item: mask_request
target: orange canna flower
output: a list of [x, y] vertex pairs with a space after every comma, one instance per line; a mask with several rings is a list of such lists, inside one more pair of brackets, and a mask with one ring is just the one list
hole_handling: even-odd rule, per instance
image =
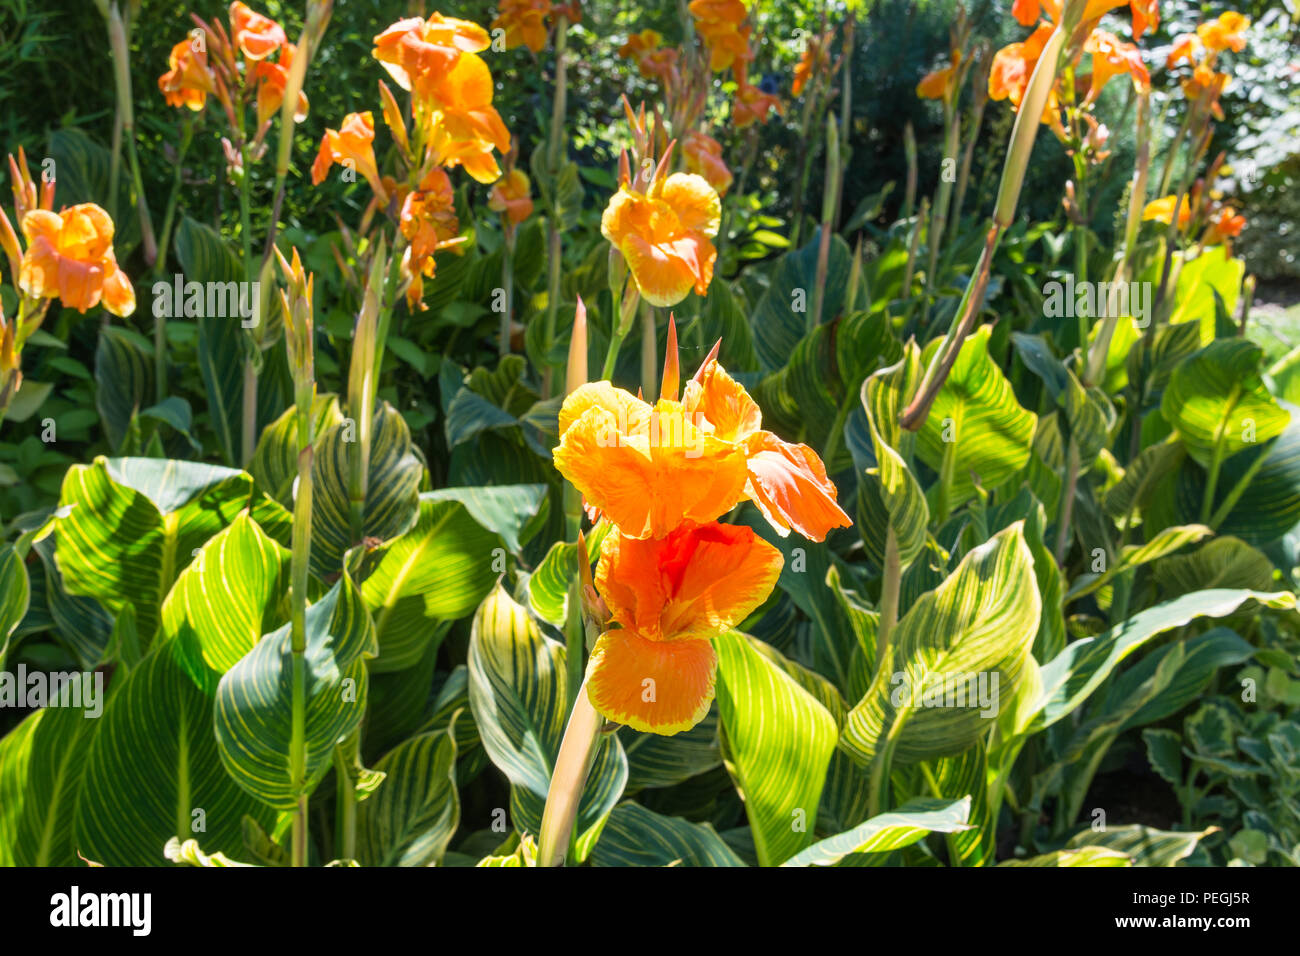
[[791, 91], [793, 96], [797, 97], [801, 95], [807, 84], [815, 73], [829, 67], [829, 47], [833, 32], [827, 32], [824, 36], [810, 38], [806, 44], [795, 68]]
[[1203, 62], [1196, 67], [1192, 75], [1181, 82], [1185, 97], [1192, 101], [1200, 101], [1204, 96], [1213, 115], [1221, 121], [1224, 117], [1220, 102], [1221, 95], [1230, 83], [1230, 75], [1215, 71]]
[[1235, 52], [1240, 52], [1245, 49], [1246, 41], [1245, 32], [1250, 26], [1250, 19], [1235, 11], [1229, 11], [1222, 14], [1215, 20], [1197, 26], [1197, 35], [1208, 50], [1216, 53], [1231, 49]]
[[751, 85], [747, 79], [747, 61], [737, 59], [733, 65], [733, 71], [737, 84], [736, 98], [733, 107], [732, 120], [737, 129], [744, 129], [756, 122], [765, 123], [773, 110], [779, 115], [783, 112], [779, 97], [774, 94], [765, 93], [758, 87]]
[[[256, 62], [250, 73], [257, 83], [257, 110], [259, 127], [264, 126], [281, 108], [296, 47], [287, 41], [282, 47], [277, 62], [265, 59]], [[309, 104], [306, 94], [299, 90], [294, 116], [294, 123], [301, 123], [307, 116]]]
[[436, 167], [422, 179], [418, 188], [408, 193], [403, 201], [399, 222], [402, 234], [410, 244], [413, 258], [420, 263], [458, 238], [460, 230], [455, 208], [455, 198], [450, 179], [445, 170]]
[[647, 732], [670, 735], [692, 728], [706, 715], [714, 695], [717, 659], [709, 639], [739, 624], [766, 600], [774, 587], [784, 562], [781, 553], [747, 527], [686, 522], [661, 538], [635, 540], [614, 531], [603, 540], [595, 578], [598, 591], [619, 627], [607, 630], [596, 643], [588, 668], [587, 693], [594, 708], [608, 719]]
[[238, 46], [248, 60], [255, 61], [264, 59], [287, 42], [287, 37], [282, 27], [275, 21], [253, 11], [245, 4], [237, 0], [229, 7], [229, 15], [234, 43]]
[[960, 50], [953, 50], [947, 67], [935, 70], [925, 75], [915, 88], [918, 97], [929, 99], [939, 99], [948, 100], [955, 94], [962, 54]]
[[618, 50], [620, 57], [637, 61], [647, 54], [659, 48], [663, 40], [662, 34], [652, 29], [644, 29], [638, 33], [630, 34], [627, 40]]
[[737, 61], [742, 61], [749, 59], [749, 45], [750, 27], [745, 24], [748, 14], [745, 4], [738, 0], [692, 0], [688, 8], [695, 20], [695, 27], [710, 55], [710, 68], [715, 72], [720, 72], [734, 66]]
[[427, 20], [415, 17], [398, 21], [374, 38], [372, 54], [385, 68], [402, 89], [413, 92], [419, 97], [427, 97], [432, 89], [441, 83], [457, 64], [462, 54], [480, 52], [488, 48], [491, 42], [488, 32], [478, 25], [469, 21], [444, 17], [435, 11]]
[[722, 158], [722, 147], [713, 137], [698, 131], [691, 131], [686, 136], [683, 145], [683, 152], [687, 171], [702, 177], [715, 189], [720, 197], [725, 195], [733, 180], [733, 176]]
[[370, 111], [351, 113], [345, 117], [339, 130], [327, 129], [322, 139], [318, 154], [312, 166], [312, 180], [314, 185], [319, 185], [324, 179], [332, 165], [336, 163], [355, 170], [363, 175], [381, 201], [387, 201], [387, 193], [379, 177], [373, 149], [374, 132], [373, 117]]
[[498, 17], [490, 23], [493, 30], [503, 29], [506, 49], [512, 49], [522, 44], [534, 52], [540, 52], [546, 44], [549, 29], [545, 21], [552, 11], [550, 0], [500, 0]]
[[1108, 31], [1097, 29], [1092, 32], [1085, 42], [1084, 50], [1092, 54], [1092, 79], [1085, 103], [1094, 102], [1102, 89], [1114, 76], [1127, 72], [1132, 77], [1135, 88], [1140, 92], [1150, 89], [1150, 77], [1137, 46], [1123, 41]]
[[1154, 31], [1159, 25], [1160, 20], [1158, 4], [1160, 0], [1130, 0], [1130, 6], [1132, 18], [1132, 33], [1134, 40], [1140, 39], [1147, 30]]
[[1205, 231], [1201, 241], [1204, 246], [1211, 246], [1221, 244], [1229, 244], [1230, 239], [1239, 235], [1246, 224], [1244, 216], [1236, 213], [1230, 208], [1223, 206], [1211, 220]]
[[566, 398], [559, 417], [561, 443], [553, 452], [557, 469], [582, 492], [591, 508], [604, 513], [628, 538], [663, 537], [687, 520], [704, 524], [726, 513], [742, 499], [747, 478], [744, 451], [732, 443], [720, 440], [695, 423], [680, 402], [662, 398], [654, 407], [605, 381], [582, 385]]
[[685, 298], [693, 287], [698, 295], [704, 296], [712, 279], [716, 250], [710, 239], [716, 235], [720, 225], [721, 205], [718, 194], [702, 176], [685, 173], [674, 173], [663, 180], [654, 182], [646, 194], [632, 191], [625, 183], [612, 198], [602, 217], [601, 232], [623, 255], [641, 294], [653, 306], [673, 306]]
[[83, 313], [101, 302], [113, 314], [124, 317], [133, 313], [136, 304], [134, 290], [130, 280], [117, 265], [113, 249], [114, 224], [106, 211], [92, 202], [69, 207], [58, 213], [42, 209], [28, 211], [22, 218], [21, 227], [28, 246], [21, 263], [18, 285], [27, 296], [51, 299], [57, 297], [66, 305]]
[[207, 96], [216, 94], [215, 82], [209, 66], [206, 50], [194, 50], [189, 39], [174, 44], [169, 56], [169, 71], [160, 76], [158, 83], [168, 105], [176, 107], [187, 107], [195, 112], [204, 109]]
[[511, 169], [491, 190], [489, 198], [489, 208], [496, 212], [503, 213], [512, 225], [517, 225], [531, 215], [534, 205], [530, 195], [531, 184], [526, 174], [521, 169]]
[[493, 153], [494, 148], [503, 154], [510, 149], [510, 134], [493, 104], [494, 82], [487, 64], [476, 54], [467, 52], [461, 54], [453, 67], [439, 82], [428, 86], [428, 101], [437, 111], [432, 118], [431, 146], [439, 164], [448, 167], [460, 165], [479, 183], [492, 183], [502, 174]]
[[988, 93], [993, 100], [1008, 99], [1017, 109], [1026, 90], [1034, 68], [1053, 30], [1050, 24], [1044, 23], [1022, 42], [1009, 44], [997, 51], [992, 62], [988, 82]]
[[[1042, 16], [1055, 25], [1060, 22], [1063, 12], [1063, 0], [1014, 0], [1012, 7], [1012, 15], [1022, 26], [1033, 26]], [[1125, 4], [1128, 0], [1089, 0], [1080, 21], [1084, 23], [1099, 18], [1107, 12]], [[1158, 0], [1132, 0], [1131, 6], [1135, 15], [1141, 6], [1144, 25], [1150, 14], [1149, 8], [1154, 8]]]
[[638, 33], [629, 35], [628, 39], [619, 50], [619, 56], [635, 61], [641, 75], [647, 78], [656, 78], [663, 82], [671, 75], [677, 64], [679, 56], [676, 49], [660, 48], [663, 38], [657, 31], [647, 29]]
[[[1161, 222], [1167, 225], [1171, 223], [1174, 215], [1174, 209], [1179, 197], [1171, 194], [1149, 202], [1144, 208], [1142, 219], [1146, 221], [1152, 220]], [[1184, 197], [1178, 209], [1178, 229], [1181, 231], [1186, 229], [1191, 218], [1192, 212], [1192, 203], [1189, 197]]]
[[712, 427], [712, 436], [744, 449], [747, 472], [745, 496], [755, 504], [778, 533], [784, 536], [792, 529], [813, 541], [822, 541], [832, 528], [851, 526], [850, 518], [837, 504], [835, 487], [818, 455], [806, 445], [787, 443], [771, 432], [762, 429], [761, 410], [742, 386], [727, 373], [711, 355], [696, 374], [693, 385], [688, 386], [685, 399], [687, 409], [697, 413]]

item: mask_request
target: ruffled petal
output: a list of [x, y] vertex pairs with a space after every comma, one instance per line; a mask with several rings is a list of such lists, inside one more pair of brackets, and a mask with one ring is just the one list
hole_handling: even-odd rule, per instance
[[699, 723], [707, 713], [714, 696], [717, 665], [716, 653], [708, 640], [652, 641], [626, 630], [613, 630], [602, 635], [595, 647], [589, 664], [587, 693], [592, 706], [608, 719], [644, 732], [671, 735], [687, 730]]
[[806, 445], [786, 443], [770, 432], [758, 432], [747, 441], [749, 478], [746, 492], [774, 528], [784, 536], [792, 528], [810, 540], [821, 541], [832, 528], [850, 526], [850, 518], [837, 504], [835, 486], [826, 473], [824, 465], [813, 450]]

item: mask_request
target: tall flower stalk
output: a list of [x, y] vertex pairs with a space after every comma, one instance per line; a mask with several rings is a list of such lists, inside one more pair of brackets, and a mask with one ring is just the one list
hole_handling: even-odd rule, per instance
[[291, 862], [296, 868], [307, 864], [308, 817], [308, 790], [306, 744], [307, 669], [305, 656], [307, 643], [306, 620], [312, 533], [314, 418], [313, 411], [315, 392], [312, 298], [313, 277], [306, 275], [296, 249], [291, 263], [276, 251], [280, 267], [288, 287], [280, 292], [286, 345], [293, 380], [297, 429], [297, 480], [295, 484], [291, 543], [290, 608], [291, 632], [291, 734], [289, 752], [289, 776], [296, 798], [292, 813]]

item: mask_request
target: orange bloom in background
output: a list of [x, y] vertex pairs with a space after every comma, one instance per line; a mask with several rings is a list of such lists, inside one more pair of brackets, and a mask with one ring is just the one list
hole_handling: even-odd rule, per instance
[[[1142, 219], [1146, 221], [1152, 220], [1161, 222], [1167, 225], [1171, 223], [1173, 219], [1175, 205], [1178, 201], [1178, 195], [1169, 195], [1150, 201], [1144, 208]], [[1185, 196], [1178, 209], [1178, 229], [1181, 231], [1186, 229], [1191, 218], [1194, 198]]]
[[114, 224], [106, 211], [92, 202], [69, 207], [58, 214], [44, 209], [31, 210], [23, 216], [21, 227], [28, 246], [21, 263], [18, 285], [25, 294], [39, 298], [59, 298], [64, 305], [83, 313], [101, 302], [108, 311], [123, 318], [135, 310], [135, 293], [130, 280], [117, 265], [113, 248]]
[[1132, 18], [1132, 33], [1134, 40], [1140, 39], [1144, 33], [1149, 30], [1154, 31], [1159, 25], [1160, 20], [1158, 4], [1159, 0], [1130, 0], [1130, 6]]
[[989, 97], [996, 101], [1007, 99], [1018, 109], [1027, 87], [1034, 68], [1053, 30], [1051, 24], [1041, 24], [1025, 41], [1010, 44], [997, 51], [991, 65], [988, 82]]
[[1195, 68], [1192, 76], [1182, 81], [1182, 88], [1185, 96], [1192, 101], [1198, 101], [1204, 96], [1208, 102], [1210, 110], [1217, 119], [1223, 120], [1224, 116], [1220, 102], [1221, 95], [1226, 89], [1231, 79], [1228, 74], [1215, 71], [1203, 62]]
[[531, 185], [527, 175], [520, 169], [512, 169], [499, 180], [490, 191], [489, 208], [500, 213], [505, 213], [508, 220], [512, 225], [517, 225], [532, 214], [534, 205], [530, 195]]
[[234, 44], [238, 46], [248, 60], [254, 61], [264, 59], [287, 42], [287, 37], [282, 27], [275, 21], [252, 10], [245, 4], [237, 0], [230, 5], [229, 14]]
[[1239, 235], [1246, 224], [1245, 217], [1234, 212], [1231, 208], [1223, 207], [1218, 212], [1210, 221], [1201, 240], [1203, 245], [1210, 246], [1221, 244], [1230, 244], [1229, 240]]
[[372, 54], [385, 68], [402, 89], [415, 92], [419, 97], [427, 97], [432, 89], [442, 82], [456, 65], [463, 53], [478, 53], [488, 48], [491, 41], [488, 32], [474, 22], [444, 17], [435, 11], [427, 20], [415, 17], [395, 22], [375, 38]]
[[1137, 45], [1122, 41], [1112, 33], [1099, 29], [1093, 31], [1085, 42], [1084, 50], [1092, 55], [1092, 81], [1085, 103], [1093, 102], [1107, 83], [1115, 76], [1127, 72], [1132, 78], [1136, 89], [1140, 92], [1150, 89], [1150, 77]]
[[647, 194], [635, 192], [625, 185], [613, 196], [602, 216], [601, 232], [623, 255], [641, 294], [650, 304], [663, 307], [677, 305], [693, 288], [699, 296], [705, 296], [712, 279], [716, 250], [711, 240], [720, 227], [721, 203], [718, 194], [702, 176], [685, 173], [674, 173], [661, 182], [654, 183]]
[[1250, 19], [1235, 11], [1229, 11], [1222, 14], [1215, 20], [1197, 26], [1197, 35], [1208, 50], [1218, 53], [1229, 49], [1235, 52], [1240, 52], [1245, 49], [1246, 41], [1245, 32], [1250, 26]]
[[750, 28], [745, 23], [749, 12], [742, 0], [692, 0], [688, 8], [695, 20], [695, 27], [710, 55], [710, 68], [715, 72], [720, 72], [734, 66], [736, 62], [748, 59]]
[[620, 628], [608, 629], [598, 640], [589, 663], [587, 693], [594, 708], [606, 718], [642, 731], [670, 735], [692, 728], [706, 715], [714, 695], [717, 659], [709, 639], [739, 624], [769, 597], [783, 565], [782, 554], [747, 527], [686, 522], [659, 539], [630, 539], [615, 531], [603, 540], [595, 579], [598, 590]]
[[[1032, 26], [1042, 17], [1054, 24], [1060, 22], [1063, 11], [1063, 0], [1014, 0], [1012, 7], [1012, 16], [1023, 26]], [[1107, 12], [1125, 4], [1128, 0], [1089, 0], [1081, 18], [1081, 23], [1099, 18]], [[1157, 0], [1132, 0], [1131, 5], [1136, 16], [1138, 7], [1142, 7], [1142, 15], [1145, 19], [1149, 14], [1149, 8], [1154, 8]]]
[[835, 487], [818, 455], [806, 445], [787, 443], [771, 432], [762, 430], [761, 410], [743, 387], [730, 376], [714, 358], [710, 357], [697, 373], [694, 380], [701, 388], [688, 387], [685, 400], [688, 409], [698, 413], [713, 427], [712, 435], [744, 450], [747, 473], [745, 497], [754, 502], [771, 525], [784, 537], [792, 529], [813, 541], [822, 541], [832, 528], [851, 526], [850, 518], [837, 504]]
[[339, 130], [327, 129], [322, 139], [318, 154], [312, 166], [312, 185], [319, 185], [324, 179], [332, 165], [336, 163], [361, 173], [381, 200], [386, 202], [387, 194], [379, 176], [373, 149], [374, 132], [373, 117], [370, 111], [346, 115]]
[[590, 507], [604, 513], [628, 538], [663, 537], [686, 520], [704, 524], [728, 512], [742, 499], [747, 478], [743, 449], [714, 437], [694, 422], [681, 403], [664, 398], [652, 406], [606, 381], [583, 384], [566, 398], [559, 417], [561, 443], [554, 451], [555, 467], [582, 492]]
[[639, 33], [629, 35], [628, 39], [619, 50], [619, 56], [635, 62], [641, 75], [647, 78], [656, 78], [663, 82], [672, 72], [678, 63], [678, 50], [660, 47], [663, 37], [656, 31], [647, 28]]
[[698, 131], [690, 131], [683, 142], [683, 152], [687, 171], [702, 177], [716, 190], [719, 196], [725, 195], [733, 180], [733, 176], [722, 158], [722, 147], [713, 137]]
[[764, 92], [758, 87], [751, 85], [747, 79], [747, 66], [745, 60], [737, 60], [733, 65], [733, 71], [737, 84], [736, 98], [733, 104], [732, 123], [739, 129], [744, 129], [756, 122], [765, 123], [771, 111], [775, 111], [778, 115], [782, 113], [782, 106], [778, 96]]
[[506, 49], [512, 49], [522, 44], [534, 52], [540, 52], [546, 44], [549, 30], [545, 20], [553, 12], [549, 0], [500, 0], [498, 17], [491, 22], [491, 29], [503, 29]]
[[952, 50], [949, 66], [935, 70], [925, 75], [916, 87], [916, 92], [919, 97], [929, 99], [948, 99], [955, 93], [959, 70], [962, 57], [960, 50]]
[[800, 96], [811, 78], [818, 71], [829, 66], [829, 45], [833, 33], [829, 32], [823, 36], [811, 38], [805, 46], [794, 72], [791, 92], [794, 97]]
[[169, 55], [169, 71], [159, 77], [158, 85], [168, 105], [176, 107], [187, 107], [194, 111], [202, 110], [209, 94], [216, 95], [215, 81], [208, 64], [207, 51], [193, 49], [190, 40], [186, 39], [174, 45]]
[[[267, 59], [255, 62], [250, 74], [257, 83], [257, 110], [259, 127], [265, 125], [281, 108], [296, 46], [286, 42], [281, 48], [279, 59], [274, 62]], [[299, 91], [294, 116], [294, 123], [302, 122], [307, 116], [309, 104], [306, 94]]]

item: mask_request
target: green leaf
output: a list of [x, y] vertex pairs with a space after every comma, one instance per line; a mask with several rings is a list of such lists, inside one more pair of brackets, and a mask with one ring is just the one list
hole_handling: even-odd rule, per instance
[[629, 772], [626, 790], [629, 794], [648, 788], [670, 787], [720, 766], [722, 762], [718, 736], [718, 713], [715, 705], [702, 721], [688, 730], [669, 736], [638, 732], [626, 726], [618, 732], [628, 759]]
[[[767, 288], [750, 317], [757, 357], [765, 370], [776, 371], [785, 368], [796, 347], [806, 334], [808, 317], [815, 296], [820, 229], [803, 248], [788, 252], [779, 259], [771, 274]], [[852, 256], [845, 241], [836, 234], [831, 241], [825, 282], [821, 321], [826, 324], [838, 314], [847, 286]]]
[[[944, 516], [975, 495], [974, 474], [982, 487], [992, 491], [1028, 465], [1038, 416], [1020, 407], [1008, 380], [988, 352], [991, 326], [982, 326], [967, 339], [917, 436], [917, 455], [939, 474], [940, 481], [929, 491], [931, 509]], [[921, 364], [928, 365], [942, 342], [937, 338], [927, 346]]]
[[[543, 635], [531, 617], [498, 586], [483, 602], [474, 618], [469, 651], [470, 704], [482, 743], [492, 762], [511, 782], [511, 814], [517, 832], [535, 835], [540, 831], [541, 816], [568, 714], [568, 693], [564, 645]], [[627, 777], [627, 760], [617, 737], [605, 736], [599, 744], [579, 807], [575, 831], [575, 863], [584, 861], [623, 790]]]
[[907, 763], [960, 753], [989, 729], [991, 716], [979, 700], [978, 688], [988, 692], [995, 712], [999, 702], [1013, 699], [1030, 658], [1041, 607], [1032, 558], [1023, 533], [1023, 522], [1017, 522], [969, 552], [940, 587], [922, 596], [900, 620], [891, 638], [891, 659], [882, 662], [865, 697], [850, 711], [840, 744], [865, 764], [887, 748], [893, 761]]
[[154, 396], [153, 349], [149, 342], [137, 333], [124, 327], [104, 325], [100, 331], [95, 361], [96, 402], [111, 448], [120, 451], [132, 421], [144, 406], [151, 403]]
[[1152, 768], [1173, 787], [1180, 788], [1184, 786], [1182, 767], [1182, 740], [1178, 734], [1168, 729], [1144, 729], [1142, 733], [1149, 762]]
[[1172, 295], [1174, 306], [1167, 322], [1171, 325], [1199, 321], [1201, 342], [1211, 342], [1215, 337], [1216, 293], [1223, 302], [1224, 309], [1230, 315], [1235, 311], [1245, 270], [1245, 261], [1231, 256], [1228, 245], [1224, 244], [1204, 251], [1193, 259], [1186, 260], [1181, 253], [1174, 253], [1178, 279]]
[[[210, 422], [216, 431], [226, 461], [235, 462], [242, 426], [243, 367], [245, 351], [245, 333], [237, 318], [209, 315], [205, 308], [197, 318], [198, 334], [197, 354], [200, 373], [207, 393]], [[215, 230], [184, 215], [174, 235], [174, 249], [186, 281], [223, 282], [239, 281], [244, 278], [239, 260]]]
[[1074, 849], [1064, 849], [1025, 859], [1012, 859], [1001, 862], [997, 866], [1010, 867], [1127, 867], [1133, 865], [1131, 859], [1124, 853], [1101, 846], [1091, 846]]
[[1142, 611], [1098, 637], [1081, 639], [1070, 644], [1061, 654], [1042, 667], [1043, 693], [1035, 721], [1035, 729], [1042, 729], [1071, 714], [1110, 674], [1121, 661], [1151, 639], [1171, 629], [1183, 626], [1199, 617], [1223, 617], [1233, 613], [1247, 601], [1253, 599], [1268, 607], [1287, 609], [1295, 609], [1295, 595], [1288, 592], [1269, 593], [1253, 591], [1216, 589], [1195, 592]]
[[969, 829], [970, 796], [956, 800], [917, 798], [909, 801], [893, 811], [873, 817], [851, 830], [819, 841], [786, 861], [782, 866], [833, 866], [852, 853], [881, 853], [903, 848], [917, 842], [930, 832], [951, 833]]
[[[297, 407], [291, 407], [263, 430], [248, 469], [260, 489], [285, 508], [292, 510], [293, 504], [292, 485], [299, 475], [297, 462], [299, 449]], [[344, 420], [337, 396], [329, 393], [316, 395], [313, 402], [314, 434], [318, 442], [321, 437]]]
[[246, 813], [268, 828], [275, 815], [239, 788], [222, 767], [212, 729], [212, 701], [174, 661], [171, 645], [160, 645], [124, 678], [119, 678], [89, 748], [76, 814], [75, 843], [80, 854], [109, 866], [161, 866], [167, 839], [202, 832], [204, 844], [214, 852], [239, 855], [242, 849], [241, 819]]
[[291, 780], [290, 755], [293, 673], [291, 623], [263, 637], [255, 647], [221, 677], [215, 697], [215, 734], [222, 764], [241, 788], [276, 809], [288, 810], [294, 807], [298, 782], [309, 794], [330, 767], [334, 746], [359, 726], [365, 710], [368, 677], [364, 657], [374, 657], [377, 651], [374, 628], [357, 587], [345, 573], [324, 597], [306, 610], [306, 724], [305, 729], [306, 773], [304, 781]]
[[1213, 533], [1212, 529], [1203, 525], [1171, 526], [1159, 532], [1144, 544], [1125, 547], [1116, 561], [1099, 574], [1085, 574], [1076, 580], [1065, 597], [1068, 602], [1092, 593], [1107, 584], [1119, 575], [1173, 553], [1189, 544], [1194, 543]]
[[624, 802], [614, 809], [591, 856], [591, 865], [604, 867], [625, 866], [657, 867], [678, 866], [740, 867], [746, 865], [719, 836], [711, 825], [692, 823], [680, 817], [663, 816], [633, 802]]
[[760, 865], [779, 865], [808, 845], [814, 831], [818, 807], [837, 732], [833, 714], [773, 660], [780, 655], [759, 651], [753, 638], [730, 631], [714, 639], [720, 662], [717, 697], [723, 737], [723, 754], [728, 771], [744, 801]]
[[1103, 848], [1123, 853], [1130, 858], [1134, 866], [1157, 867], [1170, 867], [1190, 855], [1200, 840], [1218, 828], [1211, 828], [1198, 832], [1181, 832], [1163, 831], [1138, 824], [1119, 827], [1108, 827], [1101, 831], [1085, 830], [1078, 834], [1067, 843], [1067, 848], [1080, 849], [1092, 847]]
[[113, 613], [129, 603], [134, 607], [141, 636], [146, 648], [157, 627], [161, 605], [179, 572], [190, 563], [194, 551], [247, 507], [251, 489], [251, 479], [243, 472], [198, 463], [144, 458], [97, 458], [91, 465], [74, 465], [66, 472], [59, 502], [72, 510], [57, 523], [56, 560], [68, 593], [95, 598]]
[[[361, 526], [361, 535], [384, 542], [394, 540], [412, 527], [419, 515], [419, 487], [424, 469], [403, 417], [385, 401], [373, 413], [367, 493]], [[326, 431], [319, 438], [312, 467], [313, 492], [311, 566], [314, 574], [323, 577], [339, 572], [344, 553], [355, 544], [351, 529], [351, 499], [349, 493], [353, 454], [359, 449], [354, 424], [346, 419]]]
[[1204, 467], [1278, 436], [1287, 426], [1291, 417], [1269, 393], [1259, 372], [1264, 356], [1262, 349], [1245, 339], [1235, 338], [1215, 341], [1183, 361], [1175, 370], [1161, 404], [1162, 416], [1178, 433], [1190, 456]]
[[[26, 716], [21, 723], [0, 740], [0, 866], [73, 866], [77, 861], [72, 834], [75, 807], [89, 742], [100, 722], [89, 718], [83, 707], [47, 706]], [[69, 703], [70, 688], [65, 688], [61, 704]]]
[[1222, 536], [1209, 542], [1190, 554], [1170, 557], [1158, 563], [1154, 569], [1156, 583], [1162, 595], [1175, 596], [1202, 589], [1221, 588], [1238, 588], [1256, 590], [1271, 590], [1274, 586], [1274, 566], [1266, 555], [1233, 536]]
[[452, 500], [461, 502], [478, 523], [498, 535], [512, 553], [518, 554], [540, 527], [546, 516], [548, 487], [543, 484], [515, 484], [506, 485], [454, 487], [438, 489], [422, 496], [435, 501]]
[[357, 576], [362, 579], [361, 593], [375, 623], [380, 655], [369, 666], [373, 673], [405, 669], [421, 659], [431, 639], [441, 636], [436, 624], [466, 616], [478, 606], [500, 576], [493, 554], [499, 538], [476, 521], [463, 504], [426, 495], [419, 496], [419, 515], [413, 528], [388, 544], [365, 552]]
[[160, 639], [175, 642], [175, 660], [208, 695], [214, 694], [221, 677], [257, 645], [261, 638], [287, 616], [287, 607], [281, 607], [288, 593], [290, 553], [267, 536], [245, 511], [197, 550], [193, 562], [181, 572], [162, 606]]
[[24, 560], [10, 543], [0, 544], [0, 665], [4, 662], [10, 639], [27, 613], [30, 599], [30, 584]]
[[[911, 434], [898, 425], [899, 416], [919, 383], [921, 371], [918, 350], [911, 342], [898, 363], [867, 378], [862, 387], [862, 403], [867, 415], [877, 466], [867, 471], [867, 480], [860, 484], [860, 494], [869, 500], [860, 502], [858, 519], [869, 556], [880, 567], [884, 566], [885, 536], [892, 527], [897, 542], [901, 567], [907, 568], [925, 545], [930, 512], [924, 493], [900, 451], [911, 452]], [[883, 507], [887, 528], [868, 518], [880, 514], [881, 509], [870, 507], [872, 491]]]
[[452, 732], [422, 734], [408, 739], [384, 756], [374, 769], [386, 775], [376, 792], [357, 807], [358, 860], [364, 866], [431, 866], [439, 862], [459, 823], [460, 807], [455, 781], [456, 744]]

